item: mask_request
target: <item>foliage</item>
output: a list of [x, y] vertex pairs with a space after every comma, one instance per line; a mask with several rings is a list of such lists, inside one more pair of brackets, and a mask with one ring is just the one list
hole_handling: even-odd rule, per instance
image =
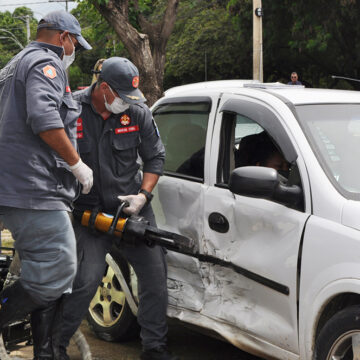
[[[275, 81], [288, 82], [291, 71], [297, 71], [302, 81], [308, 86], [321, 87], [335, 87], [356, 88], [357, 84], [332, 79], [331, 74], [360, 78], [360, 44], [358, 40], [360, 35], [360, 24], [357, 17], [360, 12], [360, 0], [307, 0], [303, 1], [285, 0], [263, 1], [263, 41], [264, 81]], [[182, 0], [176, 25], [167, 47], [167, 58], [164, 81], [164, 88], [195, 81], [203, 81], [205, 77], [205, 52], [207, 65], [207, 80], [252, 77], [252, 0]], [[139, 4], [140, 11], [154, 21], [159, 17], [166, 4], [166, 0], [141, 0]], [[138, 28], [134, 8], [130, 7], [129, 15], [134, 26]], [[104, 38], [98, 31], [94, 36], [98, 39]], [[99, 14], [93, 14], [94, 18], [100, 19]]]
[[312, 2], [308, 1], [301, 2], [299, 1], [294, 2], [288, 1], [288, 5], [290, 10], [293, 15], [293, 23], [291, 29], [291, 40], [289, 44], [292, 48], [297, 49], [301, 54], [306, 75], [313, 81], [314, 85], [328, 86], [329, 87], [336, 86], [338, 80], [332, 80], [330, 76], [332, 74], [358, 78], [360, 75], [360, 45], [358, 40], [360, 35], [360, 25], [358, 20], [358, 16], [360, 9], [360, 2], [355, 0], [317, 0]]
[[194, 3], [190, 1], [181, 8], [178, 22], [167, 49], [167, 63], [165, 77], [165, 88], [180, 84], [199, 81], [210, 80], [238, 78], [252, 78], [252, 66], [248, 59], [252, 56], [251, 52], [252, 44], [247, 40], [249, 32], [231, 21], [231, 17], [226, 8], [214, 2], [198, 2], [196, 8], [193, 7]]
[[[114, 56], [129, 57], [128, 52], [112, 28], [108, 23], [98, 12], [94, 7], [94, 3], [107, 4], [109, 0], [90, 0], [79, 2], [78, 6], [71, 12], [81, 23], [83, 35], [92, 46], [93, 50], [77, 54], [76, 60], [70, 69], [71, 84], [72, 88], [89, 84], [92, 76], [91, 71], [97, 60], [101, 58], [106, 58]], [[165, 0], [139, 0], [139, 10], [143, 15], [148, 16], [151, 21], [155, 21], [159, 15], [159, 11], [164, 9]], [[140, 29], [137, 19], [137, 12], [133, 5], [133, 1], [130, 1], [129, 18], [131, 23], [136, 29]]]
[[21, 50], [21, 47], [25, 47], [27, 43], [26, 22], [26, 16], [29, 15], [30, 25], [30, 29], [31, 39], [34, 39], [36, 34], [37, 21], [33, 18], [33, 12], [29, 9], [25, 7], [20, 7], [15, 9], [13, 13], [8, 11], [4, 12], [0, 12], [0, 69], [17, 53]]
[[[291, 71], [298, 71], [301, 80], [308, 86], [355, 88], [358, 84], [332, 79], [330, 75], [337, 75], [360, 78], [360, 24], [357, 17], [360, 12], [360, 0], [281, 0], [267, 1], [263, 0], [263, 42], [264, 80], [288, 82]], [[206, 75], [208, 80], [252, 77], [252, 0], [181, 0], [175, 28], [167, 45], [164, 88], [205, 79], [205, 53], [206, 55]], [[70, 69], [71, 88], [90, 84], [91, 79], [91, 69], [99, 58], [114, 56], [129, 57], [129, 54], [113, 29], [94, 7], [94, 2], [106, 4], [110, 0], [82, 0], [72, 12], [80, 20], [84, 36], [93, 46], [93, 50], [77, 54], [75, 62]], [[142, 14], [147, 20], [154, 24], [162, 18], [168, 0], [129, 0], [129, 18], [132, 25], [139, 30], [138, 15]], [[0, 12], [0, 27], [11, 32], [22, 45], [26, 45], [26, 28], [24, 20], [17, 18], [29, 14], [31, 18], [31, 36], [35, 38], [36, 22], [30, 9], [22, 7], [12, 12]], [[8, 60], [21, 49], [8, 34], [0, 31], [0, 67], [4, 66]]]
[[[163, 95], [163, 83], [166, 54], [166, 47], [174, 28], [177, 16], [177, 9], [181, 0], [155, 0], [151, 1], [151, 9], [145, 0], [110, 0], [105, 4], [99, 4], [98, 0], [92, 0], [95, 7], [114, 29], [119, 38], [123, 43], [128, 51], [130, 60], [138, 67], [141, 79], [141, 88], [147, 100], [148, 105], [151, 106], [157, 99]], [[142, 9], [141, 5], [145, 5]]]
[[76, 59], [74, 63], [70, 68], [70, 81], [72, 89], [75, 89], [79, 86], [88, 86], [91, 82], [92, 74], [91, 72], [97, 60], [101, 58], [106, 58], [114, 56], [127, 57], [127, 52], [123, 45], [119, 40], [112, 28], [109, 25], [99, 14], [91, 3], [83, 1], [71, 12], [78, 19], [81, 24], [83, 35], [93, 48], [91, 51], [85, 51], [76, 54]]
[[[285, 82], [289, 81], [289, 74], [293, 71], [298, 71], [301, 80], [308, 86], [321, 87], [344, 87], [349, 88], [356, 87], [356, 83], [349, 83], [339, 82], [331, 78], [332, 74], [358, 78], [360, 74], [359, 59], [359, 45], [360, 26], [358, 19], [360, 8], [360, 2], [356, 0], [307, 0], [303, 1], [283, 0], [279, 1], [262, 1], [264, 11], [263, 24], [264, 81], [280, 81]], [[252, 0], [229, 0], [227, 7], [232, 15], [233, 20], [240, 25], [246, 19], [251, 19]], [[247, 40], [252, 41], [251, 34]]]

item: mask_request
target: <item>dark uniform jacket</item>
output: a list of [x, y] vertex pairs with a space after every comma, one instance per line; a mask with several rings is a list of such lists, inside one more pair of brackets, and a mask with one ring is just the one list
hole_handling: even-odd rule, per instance
[[9, 62], [0, 72], [0, 206], [48, 210], [70, 210], [72, 202], [78, 191], [77, 183], [67, 164], [39, 137], [38, 133], [52, 129], [64, 128], [74, 146], [76, 146], [76, 122], [80, 111], [73, 99], [67, 83], [66, 74], [61, 60], [62, 48], [48, 44], [36, 42], [32, 42]]
[[94, 184], [89, 194], [85, 195], [81, 194], [75, 203], [75, 207], [82, 210], [97, 207], [112, 214], [119, 204], [118, 195], [124, 195], [137, 194], [140, 188], [142, 180], [142, 175], [140, 170], [141, 162], [143, 162], [142, 171], [162, 175], [165, 156], [165, 151], [156, 126], [149, 108], [143, 104], [131, 105], [127, 111], [120, 114], [112, 114], [106, 121], [96, 112], [91, 103], [91, 93], [93, 86], [81, 91], [74, 93], [74, 99], [80, 102], [82, 106], [82, 111], [77, 123], [77, 138], [81, 159], [94, 171]]

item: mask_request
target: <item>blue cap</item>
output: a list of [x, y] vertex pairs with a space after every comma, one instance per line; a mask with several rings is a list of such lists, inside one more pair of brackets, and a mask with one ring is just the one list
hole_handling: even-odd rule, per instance
[[111, 57], [103, 62], [100, 74], [101, 78], [111, 86], [118, 94], [124, 101], [131, 104], [142, 103], [146, 101], [146, 99], [143, 94], [138, 88], [139, 84], [139, 73], [137, 67], [129, 60], [125, 58], [119, 57]]
[[77, 40], [83, 49], [88, 50], [92, 49], [91, 45], [82, 37], [81, 32], [81, 28], [79, 23], [77, 19], [71, 14], [63, 10], [58, 11], [54, 11], [47, 14], [40, 20], [38, 25], [38, 29], [44, 28], [65, 31], [67, 31], [76, 37]]

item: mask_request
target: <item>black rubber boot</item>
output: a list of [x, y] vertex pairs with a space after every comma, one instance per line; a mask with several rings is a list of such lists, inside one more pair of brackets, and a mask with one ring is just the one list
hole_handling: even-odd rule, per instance
[[61, 327], [62, 309], [62, 298], [50, 303], [47, 307], [36, 310], [31, 314], [31, 322], [33, 341], [34, 360], [56, 360], [60, 358], [59, 353], [59, 343]]
[[59, 359], [57, 360], [70, 360], [70, 358], [68, 354], [67, 355], [67, 351], [65, 347], [60, 346], [59, 351]]
[[179, 357], [176, 356], [171, 353], [166, 346], [158, 346], [160, 347], [153, 348], [146, 350], [143, 351], [140, 357], [141, 360], [179, 360]]
[[39, 308], [40, 304], [34, 301], [27, 291], [22, 286], [19, 281], [15, 281], [14, 283], [10, 285], [5, 287], [0, 293], [0, 332], [6, 326], [10, 323], [14, 321], [23, 319], [27, 315], [36, 309]]

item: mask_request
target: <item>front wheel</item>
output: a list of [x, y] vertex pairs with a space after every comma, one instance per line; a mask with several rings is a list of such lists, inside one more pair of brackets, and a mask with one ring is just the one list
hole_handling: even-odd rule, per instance
[[315, 345], [314, 360], [360, 360], [360, 306], [356, 305], [357, 306], [352, 306], [341, 311], [332, 317], [321, 330]]
[[[88, 312], [87, 319], [90, 327], [98, 338], [108, 341], [125, 341], [138, 336], [139, 332], [139, 327], [137, 323], [136, 318], [133, 314], [128, 304], [124, 293], [121, 288], [120, 284], [112, 268], [107, 266], [105, 274], [99, 287], [95, 295], [90, 304]], [[125, 259], [116, 254], [111, 254], [121, 270], [124, 277], [129, 285], [130, 273], [128, 264]]]

